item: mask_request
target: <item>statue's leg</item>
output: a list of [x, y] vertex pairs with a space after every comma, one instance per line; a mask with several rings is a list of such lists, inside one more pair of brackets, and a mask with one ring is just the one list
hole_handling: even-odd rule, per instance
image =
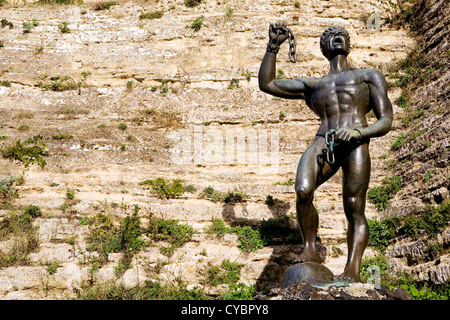
[[369, 182], [371, 165], [368, 145], [367, 143], [359, 146], [352, 151], [346, 159], [342, 166], [343, 172], [343, 196], [344, 210], [349, 223], [347, 233], [348, 254], [347, 263], [345, 268], [343, 274], [339, 276], [339, 280], [361, 282], [359, 275], [360, 271], [361, 260], [368, 241], [368, 226], [365, 214], [365, 210], [366, 194]]
[[305, 152], [302, 156], [298, 166], [295, 187], [297, 199], [296, 200], [296, 207], [298, 224], [304, 243], [304, 250], [300, 256], [294, 263], [310, 261], [320, 263], [322, 259], [319, 257], [316, 246], [316, 239], [319, 222], [318, 214], [313, 204], [314, 192], [320, 184], [324, 182], [336, 172], [339, 167], [331, 168], [323, 159], [323, 151], [326, 147], [323, 137], [318, 137], [313, 144]]

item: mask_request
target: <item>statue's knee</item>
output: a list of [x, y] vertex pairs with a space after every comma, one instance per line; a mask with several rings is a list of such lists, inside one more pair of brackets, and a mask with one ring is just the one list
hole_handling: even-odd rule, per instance
[[358, 210], [358, 209], [361, 205], [361, 200], [356, 197], [349, 197], [345, 199], [345, 204], [349, 210], [353, 211]]
[[303, 202], [311, 201], [313, 196], [313, 189], [300, 185], [299, 184], [296, 188], [296, 192], [297, 198], [298, 201]]
[[363, 202], [364, 200], [358, 197], [349, 197], [345, 198], [345, 205], [347, 214], [352, 223], [358, 226], [359, 227], [366, 227], [367, 225], [367, 221], [365, 217], [364, 211], [365, 207]]

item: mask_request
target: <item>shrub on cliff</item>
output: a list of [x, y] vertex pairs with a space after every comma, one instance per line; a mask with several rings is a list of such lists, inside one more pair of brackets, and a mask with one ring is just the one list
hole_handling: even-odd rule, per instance
[[391, 177], [386, 177], [383, 181], [383, 185], [373, 188], [369, 191], [367, 195], [369, 200], [374, 203], [378, 210], [383, 210], [387, 208], [389, 204], [389, 200], [401, 189], [402, 185], [402, 181], [401, 177], [397, 176], [393, 176]]
[[41, 168], [45, 168], [46, 162], [43, 156], [48, 156], [48, 151], [44, 149], [47, 147], [45, 143], [42, 142], [42, 136], [39, 135], [28, 139], [22, 142], [20, 139], [15, 141], [13, 145], [8, 147], [4, 147], [0, 150], [3, 156], [3, 157], [21, 162], [27, 167], [31, 164], [38, 164]]
[[14, 265], [24, 265], [28, 264], [28, 255], [32, 252], [39, 246], [39, 242], [36, 227], [32, 225], [33, 217], [27, 209], [22, 213], [18, 213], [13, 211], [0, 222], [0, 239], [5, 240], [10, 240], [11, 245], [9, 251], [7, 252], [0, 251], [0, 267], [8, 267]]

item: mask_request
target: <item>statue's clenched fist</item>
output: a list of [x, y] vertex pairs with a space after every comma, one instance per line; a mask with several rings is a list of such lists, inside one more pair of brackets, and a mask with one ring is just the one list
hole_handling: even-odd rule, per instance
[[289, 30], [285, 22], [279, 22], [271, 24], [270, 23], [269, 30], [269, 43], [267, 47], [267, 51], [275, 53], [278, 53], [280, 47], [282, 43], [286, 41], [289, 37]]

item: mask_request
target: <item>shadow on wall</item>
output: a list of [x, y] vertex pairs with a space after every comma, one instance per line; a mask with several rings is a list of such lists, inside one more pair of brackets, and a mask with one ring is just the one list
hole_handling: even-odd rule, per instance
[[[256, 290], [265, 293], [269, 293], [270, 289], [280, 287], [286, 270], [292, 263], [292, 261], [298, 259], [303, 250], [303, 246], [300, 232], [294, 224], [290, 222], [289, 213], [294, 206], [288, 202], [276, 201], [275, 205], [268, 206], [273, 218], [263, 221], [251, 218], [251, 212], [248, 211], [247, 204], [244, 199], [243, 201], [234, 201], [224, 204], [222, 211], [223, 220], [233, 227], [240, 226], [251, 226], [259, 231], [265, 247], [272, 247], [273, 251], [258, 278], [256, 282]], [[326, 248], [318, 243], [319, 254], [324, 257], [326, 252]], [[257, 265], [255, 269], [260, 269]]]

